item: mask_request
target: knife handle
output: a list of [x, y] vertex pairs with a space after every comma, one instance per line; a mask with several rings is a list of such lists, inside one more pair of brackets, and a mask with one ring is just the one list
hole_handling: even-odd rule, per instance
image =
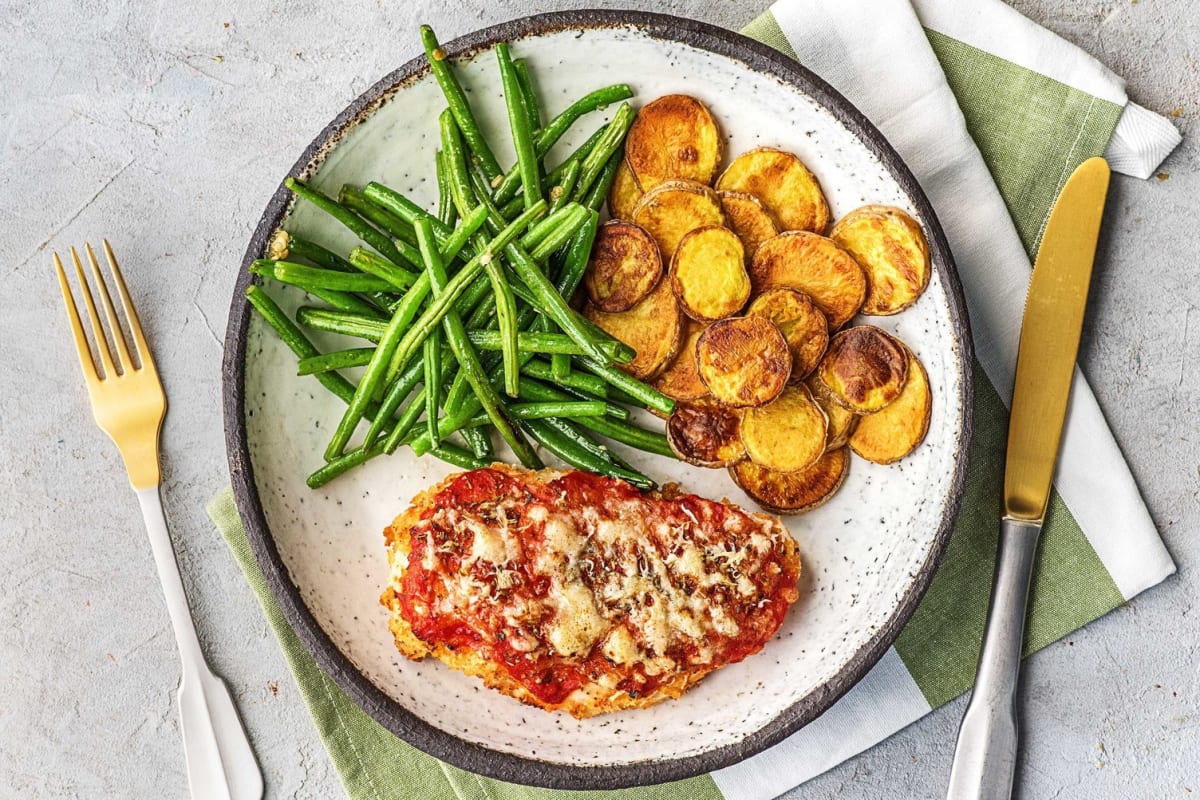
[[1011, 797], [1018, 741], [1016, 695], [1029, 587], [1041, 524], [1007, 518], [1002, 519], [996, 569], [975, 684], [959, 732], [946, 800], [1007, 800]]

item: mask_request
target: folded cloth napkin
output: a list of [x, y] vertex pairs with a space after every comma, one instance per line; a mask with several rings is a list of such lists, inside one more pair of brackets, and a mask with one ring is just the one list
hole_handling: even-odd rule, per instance
[[[1170, 121], [1128, 102], [1122, 81], [1095, 60], [996, 0], [845, 0], [834, 5], [817, 0], [781, 0], [744, 32], [792, 56], [830, 82], [881, 129], [920, 180], [947, 234], [966, 291], [977, 353], [975, 426], [966, 497], [943, 564], [913, 618], [877, 666], [826, 714], [781, 744], [747, 761], [708, 776], [646, 789], [575, 793], [571, 797], [622, 800], [767, 800], [861, 752], [967, 690], [973, 681], [995, 555], [1007, 413], [1029, 265], [1054, 198], [1076, 164], [1103, 153], [1117, 171], [1146, 178], [1180, 139]], [[1111, 610], [1175, 571], [1086, 381], [1077, 373], [1056, 483], [1032, 587], [1026, 651], [1035, 651]], [[439, 762], [395, 738], [355, 706], [316, 665], [280, 614], [252, 555], [228, 490], [209, 507], [266, 613], [347, 791], [354, 800], [410, 797], [436, 800], [537, 800], [557, 793], [482, 778]]]

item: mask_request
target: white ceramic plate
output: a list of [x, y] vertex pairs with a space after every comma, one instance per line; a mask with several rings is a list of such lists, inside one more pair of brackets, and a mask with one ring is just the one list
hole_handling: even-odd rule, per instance
[[[295, 376], [295, 358], [241, 299], [250, 278], [242, 269], [234, 298], [226, 350], [226, 421], [232, 477], [242, 515], [260, 563], [290, 621], [322, 666], [370, 715], [419, 748], [468, 769], [517, 782], [572, 788], [608, 788], [678, 779], [733, 763], [775, 743], [818, 715], [860, 678], [890, 645], [932, 576], [957, 510], [969, 436], [970, 346], [961, 294], [940, 229], [914, 179], [882, 137], [840, 95], [782, 55], [735, 34], [680, 19], [627, 12], [568, 12], [518, 20], [446, 44], [491, 142], [509, 141], [492, 44], [504, 40], [529, 61], [544, 108], [553, 114], [587, 91], [616, 82], [632, 83], [640, 103], [673, 91], [695, 95], [708, 105], [726, 136], [726, 158], [758, 145], [774, 145], [797, 153], [818, 176], [836, 217], [866, 202], [900, 206], [920, 220], [929, 236], [935, 270], [928, 290], [914, 307], [897, 316], [870, 319], [907, 342], [926, 364], [934, 394], [932, 420], [926, 441], [913, 456], [886, 468], [855, 459], [845, 485], [825, 507], [787, 521], [805, 560], [800, 599], [763, 652], [713, 674], [677, 702], [580, 721], [528, 708], [435, 661], [413, 663], [397, 655], [378, 596], [388, 576], [381, 531], [418, 491], [452, 471], [446, 464], [399, 450], [312, 492], [304, 485], [344, 407], [312, 379]], [[333, 195], [341, 184], [379, 180], [431, 207], [436, 199], [432, 168], [442, 96], [420, 58], [381, 80], [325, 129], [292, 170]], [[268, 206], [242, 266], [262, 255], [267, 238], [280, 224], [345, 253], [353, 238], [308, 204], [292, 208], [282, 188]], [[688, 491], [753, 506], [722, 470], [705, 470], [623, 449], [635, 465], [657, 480], [679, 480]], [[565, 137], [557, 154], [578, 145], [603, 119], [592, 114]], [[269, 292], [290, 312], [306, 301], [301, 293], [272, 285]], [[345, 340], [315, 335], [322, 350], [348, 346]]]

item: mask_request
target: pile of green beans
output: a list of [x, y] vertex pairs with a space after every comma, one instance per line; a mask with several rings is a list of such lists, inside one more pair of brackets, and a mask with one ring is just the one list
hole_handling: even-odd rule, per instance
[[[620, 84], [595, 90], [552, 117], [542, 115], [529, 65], [502, 42], [495, 49], [516, 162], [505, 171], [482, 130], [451, 64], [428, 25], [420, 33], [430, 67], [448, 105], [439, 119], [440, 148], [436, 157], [437, 209], [430, 211], [380, 182], [341, 186], [335, 197], [294, 177], [284, 182], [300, 201], [310, 203], [353, 233], [360, 243], [343, 256], [295, 232], [278, 232], [251, 271], [261, 278], [297, 288], [324, 305], [301, 305], [292, 320], [259, 284], [248, 288], [247, 300], [299, 359], [298, 375], [311, 375], [346, 404], [319, 466], [307, 479], [313, 489], [377, 456], [394, 452], [401, 444], [468, 470], [494, 461], [493, 429], [525, 467], [542, 467], [541, 452], [550, 453], [570, 465], [649, 488], [655, 484], [611, 451], [596, 435], [651, 453], [672, 456], [663, 434], [631, 424], [628, 404], [670, 414], [673, 401], [616, 367], [633, 359], [635, 352], [583, 318], [568, 304], [581, 282], [598, 228], [599, 209], [611, 186], [633, 116], [630, 87]], [[545, 161], [554, 145], [584, 116], [617, 103], [610, 120], [558, 165], [548, 169]], [[360, 340], [358, 344], [321, 353], [304, 332], [303, 328]]]

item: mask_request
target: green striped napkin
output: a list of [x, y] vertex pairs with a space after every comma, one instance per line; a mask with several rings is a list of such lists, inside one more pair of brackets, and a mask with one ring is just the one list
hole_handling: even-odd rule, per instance
[[[1114, 168], [1145, 177], [1179, 140], [1170, 122], [1126, 102], [1122, 82], [1083, 53], [994, 0], [847, 1], [784, 0], [748, 26], [746, 33], [798, 59], [834, 85], [882, 129], [921, 181], [947, 232], [966, 290], [977, 347], [975, 424], [966, 498], [943, 565], [909, 624], [876, 668], [825, 715], [775, 748], [719, 773], [663, 786], [612, 792], [569, 793], [572, 798], [621, 800], [766, 800], [853, 756], [967, 690], [972, 684], [995, 555], [1011, 373], [1029, 265], [1052, 201], [1073, 166], [1092, 156], [1106, 154]], [[1088, 386], [1078, 374], [1060, 467], [1033, 583], [1026, 649], [1031, 653], [1107, 612], [1174, 571]], [[254, 559], [228, 489], [208, 507], [263, 606], [348, 794], [356, 800], [404, 798], [435, 800], [540, 800], [561, 794], [488, 779], [445, 765], [396, 739], [353, 704], [319, 668], [284, 620]]]

